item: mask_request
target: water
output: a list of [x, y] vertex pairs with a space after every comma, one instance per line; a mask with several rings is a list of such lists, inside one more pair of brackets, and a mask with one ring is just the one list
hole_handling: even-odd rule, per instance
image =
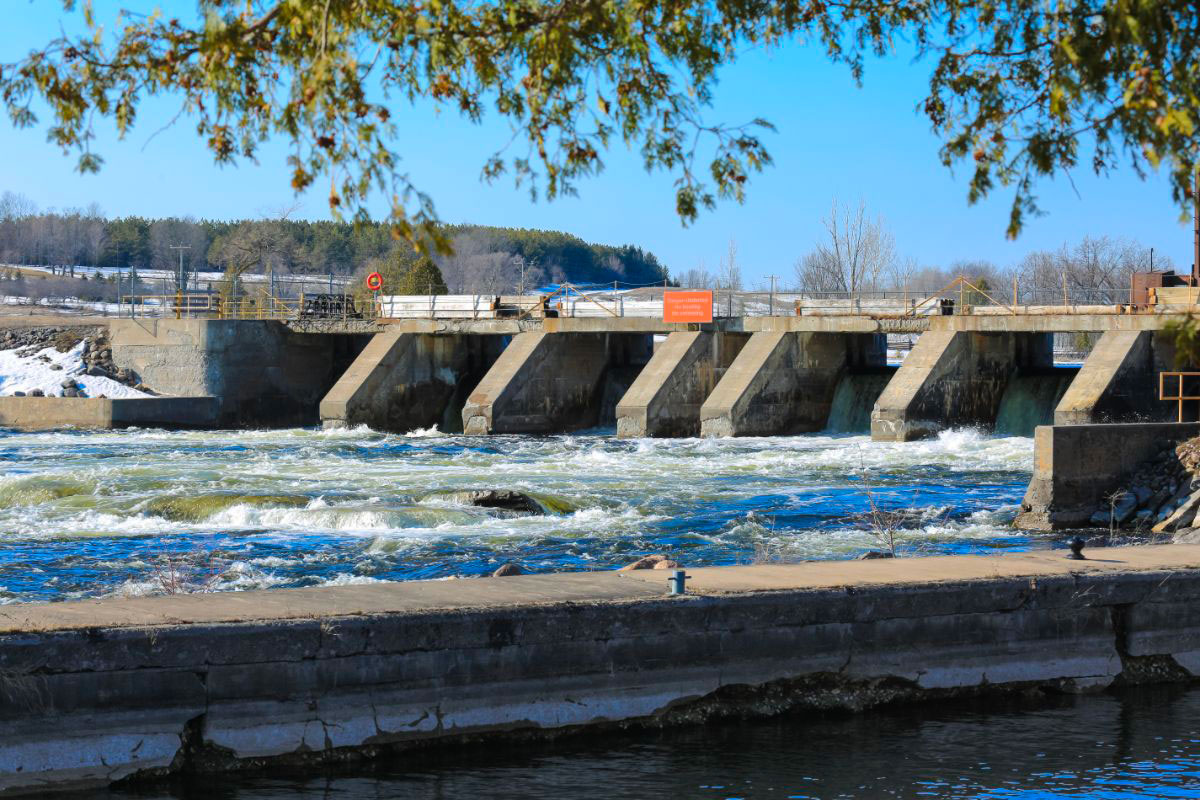
[[[874, 443], [864, 436], [819, 435], [744, 439], [618, 440], [605, 431], [576, 436], [471, 438], [420, 431], [404, 437], [361, 430], [336, 431], [296, 429], [255, 432], [0, 433], [0, 603], [153, 593], [180, 582], [193, 589], [231, 590], [484, 575], [510, 559], [535, 572], [612, 569], [647, 553], [667, 552], [690, 566], [733, 564], [761, 560], [845, 559], [882, 546], [863, 521], [869, 485], [879, 506], [917, 509], [899, 542], [904, 553], [969, 553], [1046, 546], [1048, 539], [1010, 529], [1032, 467], [1032, 441], [1023, 437], [993, 437], [966, 429], [916, 443]], [[520, 517], [462, 505], [453, 490], [500, 487], [534, 493], [552, 513]]]
[[1010, 381], [1001, 399], [995, 426], [996, 433], [1003, 435], [1032, 436], [1036, 426], [1053, 424], [1055, 408], [1079, 371], [1078, 367], [1057, 367], [1042, 373], [1019, 375]]
[[873, 407], [894, 374], [895, 370], [889, 369], [866, 373], [853, 373], [845, 375], [837, 384], [826, 429], [832, 433], [870, 433], [870, 419]]
[[354, 765], [341, 772], [275, 777], [235, 776], [194, 779], [171, 786], [113, 792], [109, 798], [247, 800], [343, 800], [491, 798], [495, 800], [693, 798], [761, 800], [791, 798], [964, 798], [997, 800], [1071, 798], [1121, 800], [1200, 797], [1200, 690], [1157, 688], [1097, 696], [1048, 698], [1035, 704], [923, 706], [854, 716], [792, 717], [651, 732], [561, 739], [553, 743], [488, 746], [390, 757], [372, 765]]

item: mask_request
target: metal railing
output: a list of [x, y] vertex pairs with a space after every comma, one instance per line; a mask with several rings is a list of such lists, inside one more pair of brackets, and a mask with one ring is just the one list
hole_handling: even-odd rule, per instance
[[[1200, 404], [1200, 394], [1191, 394], [1185, 393], [1184, 382], [1186, 378], [1200, 379], [1200, 372], [1190, 371], [1165, 371], [1159, 373], [1159, 401], [1173, 401], [1177, 403], [1177, 422], [1184, 422], [1184, 401], [1196, 401]], [[1175, 394], [1167, 394], [1167, 378], [1176, 378]], [[1192, 384], [1198, 387], [1191, 392], [1200, 391], [1200, 384]]]
[[313, 303], [305, 301], [317, 296], [301, 294], [295, 298], [282, 298], [269, 295], [249, 295], [230, 299], [214, 293], [188, 293], [179, 292], [172, 294], [153, 294], [123, 295], [119, 298], [117, 316], [122, 317], [137, 317], [217, 319], [297, 320], [307, 318], [338, 319], [346, 320], [376, 317], [374, 304], [365, 304], [366, 308], [356, 308], [353, 296], [346, 293], [331, 296], [339, 302], [321, 304], [329, 311], [315, 312]]

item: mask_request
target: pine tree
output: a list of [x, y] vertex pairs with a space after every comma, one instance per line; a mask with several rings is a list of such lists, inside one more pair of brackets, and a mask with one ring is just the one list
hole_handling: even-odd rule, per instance
[[448, 294], [448, 288], [437, 265], [429, 257], [421, 257], [414, 262], [401, 275], [394, 289], [390, 291], [385, 280], [384, 290], [389, 294], [404, 295], [434, 295]]

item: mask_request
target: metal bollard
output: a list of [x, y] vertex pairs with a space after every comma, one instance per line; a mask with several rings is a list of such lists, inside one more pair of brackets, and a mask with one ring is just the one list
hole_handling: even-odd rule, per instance
[[1074, 560], [1086, 560], [1086, 556], [1083, 555], [1083, 551], [1086, 541], [1077, 535], [1069, 542], [1069, 546], [1071, 553], [1065, 557]]
[[685, 570], [681, 569], [673, 570], [673, 575], [668, 580], [669, 589], [668, 592], [671, 595], [682, 595], [686, 594], [686, 579], [692, 577], [685, 574]]

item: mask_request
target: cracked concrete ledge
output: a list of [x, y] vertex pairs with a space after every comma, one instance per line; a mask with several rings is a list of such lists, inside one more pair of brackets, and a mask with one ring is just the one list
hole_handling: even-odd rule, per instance
[[722, 716], [833, 708], [860, 710], [878, 705], [1002, 691], [1089, 691], [1117, 684], [1191, 680], [1200, 673], [1200, 545], [1093, 549], [1087, 562], [1066, 561], [1060, 552], [694, 569], [686, 597], [667, 598], [661, 571], [585, 573], [16, 606], [0, 608], [0, 795], [94, 786], [167, 774], [335, 761], [490, 736], [550, 735], [595, 727], [674, 724]]

